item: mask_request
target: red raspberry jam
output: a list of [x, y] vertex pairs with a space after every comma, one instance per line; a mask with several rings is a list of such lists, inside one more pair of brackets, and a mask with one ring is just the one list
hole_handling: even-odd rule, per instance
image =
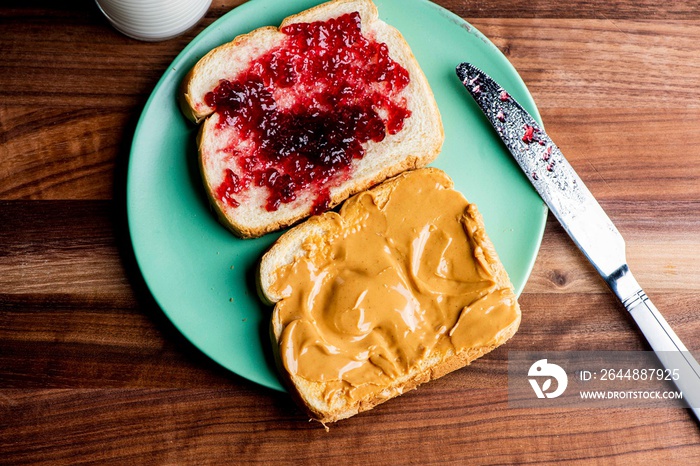
[[535, 137], [535, 133], [537, 130], [533, 127], [526, 124], [524, 127], [525, 132], [522, 138], [522, 141], [529, 144], [536, 140]]
[[[383, 140], [387, 134], [395, 134], [403, 128], [404, 122], [411, 114], [405, 99], [398, 94], [409, 84], [409, 72], [390, 58], [387, 45], [362, 36], [360, 14], [352, 13], [322, 22], [293, 24], [281, 29], [286, 36], [280, 45], [258, 58], [235, 81], [222, 80], [216, 88], [205, 96], [205, 103], [221, 114], [221, 126], [232, 126], [237, 130], [238, 138], [229, 149], [237, 159], [237, 173], [227, 168], [223, 182], [217, 189], [218, 198], [234, 207], [240, 205], [236, 197], [253, 184], [267, 187], [269, 192], [265, 206], [268, 211], [276, 211], [281, 204], [290, 203], [307, 190], [314, 198], [313, 214], [328, 210], [330, 199], [329, 189], [349, 176], [352, 160], [362, 158], [365, 154], [363, 143]], [[239, 144], [248, 140], [253, 144]]]

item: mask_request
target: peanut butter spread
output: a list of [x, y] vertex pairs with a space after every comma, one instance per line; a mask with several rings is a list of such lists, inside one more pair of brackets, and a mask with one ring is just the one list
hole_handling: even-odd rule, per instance
[[312, 382], [323, 382], [325, 400], [339, 395], [351, 400], [358, 400], [426, 369], [457, 353], [502, 344], [507, 329], [519, 323], [520, 311], [507, 275], [500, 265], [481, 225], [476, 207], [452, 188], [451, 180], [439, 170], [425, 169], [404, 174], [390, 191], [364, 192], [347, 201], [339, 213], [327, 213], [318, 234], [307, 238], [303, 245], [307, 256], [279, 269], [272, 291], [284, 297], [277, 305], [275, 320], [284, 327], [280, 341], [280, 358], [288, 372]]

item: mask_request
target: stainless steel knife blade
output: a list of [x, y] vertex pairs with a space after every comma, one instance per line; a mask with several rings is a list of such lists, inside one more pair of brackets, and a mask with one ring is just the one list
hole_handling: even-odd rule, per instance
[[469, 63], [462, 63], [456, 67], [457, 75], [483, 112], [532, 184], [571, 238], [605, 280], [630, 314], [665, 368], [678, 369], [682, 375], [675, 382], [696, 418], [700, 422], [700, 366], [649, 299], [631, 273], [627, 264], [624, 240], [612, 222], [544, 129], [509, 93], [484, 72]]

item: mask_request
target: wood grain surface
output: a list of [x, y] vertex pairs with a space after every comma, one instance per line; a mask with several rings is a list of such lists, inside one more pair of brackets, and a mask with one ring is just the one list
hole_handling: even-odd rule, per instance
[[[113, 30], [91, 1], [26, 1], [0, 4], [0, 464], [291, 464], [523, 464], [527, 463], [604, 464], [700, 464], [700, 429], [685, 409], [512, 409], [507, 404], [507, 358], [509, 350], [642, 350], [648, 348], [606, 286], [550, 215], [535, 267], [520, 300], [524, 315], [520, 330], [510, 342], [471, 366], [325, 430], [302, 415], [285, 394], [264, 389], [219, 367], [184, 339], [159, 309], [139, 275], [126, 229], [124, 194], [126, 165], [135, 124], [148, 95], [171, 61], [202, 29], [243, 1], [214, 1], [206, 17], [193, 29], [173, 40], [149, 44], [130, 39]], [[630, 265], [641, 284], [691, 351], [700, 351], [700, 5], [696, 2], [573, 0], [439, 0], [440, 4], [466, 19], [493, 41], [516, 67], [535, 98], [548, 130], [626, 238]]]

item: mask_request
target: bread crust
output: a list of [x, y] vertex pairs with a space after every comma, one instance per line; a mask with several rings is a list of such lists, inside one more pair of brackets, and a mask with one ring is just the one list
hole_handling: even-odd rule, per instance
[[233, 79], [249, 61], [279, 43], [285, 36], [279, 30], [290, 24], [323, 20], [356, 11], [360, 13], [363, 32], [372, 35], [389, 46], [391, 56], [410, 72], [410, 83], [406, 90], [407, 103], [413, 115], [406, 120], [404, 129], [396, 135], [388, 135], [382, 143], [369, 142], [365, 144], [365, 156], [361, 161], [352, 161], [351, 178], [331, 188], [329, 208], [333, 208], [347, 198], [403, 171], [425, 166], [435, 159], [440, 152], [444, 138], [444, 132], [438, 107], [426, 78], [404, 38], [397, 30], [379, 19], [376, 7], [370, 0], [334, 0], [314, 7], [284, 19], [279, 27], [264, 27], [239, 36], [207, 53], [183, 79], [179, 100], [184, 115], [194, 122], [201, 123], [198, 141], [199, 164], [209, 201], [220, 222], [236, 235], [243, 238], [252, 238], [293, 225], [309, 216], [314, 205], [311, 200], [290, 204], [283, 204], [276, 212], [268, 212], [259, 206], [248, 209], [244, 205], [234, 208], [215, 198], [216, 187], [220, 184], [221, 172], [207, 165], [209, 157], [216, 157], [217, 138], [226, 137], [216, 133], [217, 115], [204, 101], [205, 95], [216, 87], [220, 79]]
[[[443, 354], [436, 360], [427, 361], [404, 376], [396, 379], [379, 393], [355, 401], [346, 405], [334, 406], [318, 400], [323, 384], [319, 382], [310, 382], [300, 377], [292, 375], [286, 370], [280, 360], [279, 345], [284, 327], [279, 320], [278, 309], [274, 308], [270, 324], [270, 332], [276, 361], [281, 379], [295, 400], [307, 413], [313, 419], [325, 424], [332, 423], [370, 409], [392, 398], [414, 389], [420, 385], [462, 368], [506, 342], [517, 332], [521, 318], [518, 307], [517, 319], [497, 333], [496, 337], [482, 346], [469, 348], [462, 351]], [[274, 243], [260, 261], [258, 277], [258, 290], [263, 301], [273, 305], [285, 297], [272, 291], [278, 270], [305, 256], [306, 252], [302, 247], [305, 239], [311, 236], [324, 236], [339, 213], [327, 212], [289, 230]], [[483, 235], [480, 245], [491, 266], [491, 270], [498, 287], [513, 289], [507, 272], [498, 258], [494, 246], [487, 236]], [[394, 185], [411, 173], [405, 172], [370, 190], [380, 201], [392, 191]], [[440, 170], [433, 168], [422, 168], [421, 170], [442, 176], [441, 184], [446, 188], [452, 188], [453, 184], [450, 178]], [[483, 218], [477, 209], [472, 212], [479, 229], [484, 229]]]

